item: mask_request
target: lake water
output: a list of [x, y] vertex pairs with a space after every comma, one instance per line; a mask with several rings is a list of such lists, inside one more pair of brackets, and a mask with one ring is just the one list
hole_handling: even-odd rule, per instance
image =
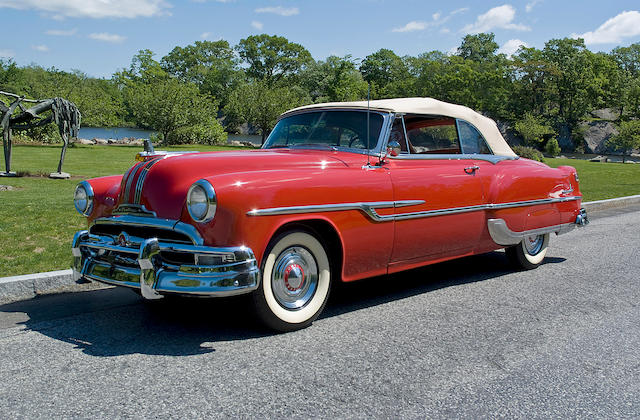
[[[138, 139], [144, 139], [149, 137], [154, 131], [136, 128], [116, 127], [106, 128], [80, 127], [78, 138], [91, 139], [95, 138], [106, 139], [119, 139], [132, 137]], [[261, 145], [261, 136], [257, 135], [228, 134], [228, 141], [233, 141], [233, 140], [250, 142], [257, 145]]]

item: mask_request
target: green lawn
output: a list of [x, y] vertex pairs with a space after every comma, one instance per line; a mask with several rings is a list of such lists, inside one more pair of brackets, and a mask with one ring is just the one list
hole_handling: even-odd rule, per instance
[[[0, 277], [68, 268], [71, 260], [70, 243], [74, 232], [87, 226], [85, 220], [75, 211], [72, 201], [73, 192], [78, 180], [94, 177], [122, 173], [134, 163], [134, 156], [142, 148], [123, 146], [77, 146], [68, 150], [63, 170], [72, 174], [72, 180], [52, 180], [45, 177], [0, 178], [0, 184], [18, 188], [12, 191], [0, 191]], [[573, 159], [546, 159], [550, 166], [570, 165], [577, 168], [585, 201], [589, 201], [629, 195], [640, 194], [640, 165], [589, 162]], [[21, 146], [14, 147], [12, 170], [20, 172], [27, 172], [33, 175], [48, 174], [56, 169], [61, 146]], [[169, 148], [169, 150], [197, 150], [204, 151], [232, 149], [228, 147], [191, 145]]]
[[605, 163], [588, 161], [576, 159], [546, 159], [546, 162], [549, 166], [556, 167], [563, 165], [573, 166], [576, 169], [580, 179], [580, 188], [583, 195], [583, 201], [592, 201], [625, 196], [640, 194], [640, 164]]

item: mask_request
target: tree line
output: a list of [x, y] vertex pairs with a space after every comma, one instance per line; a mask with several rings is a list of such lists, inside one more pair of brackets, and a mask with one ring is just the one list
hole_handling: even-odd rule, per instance
[[[156, 130], [164, 143], [220, 142], [244, 124], [255, 127], [264, 139], [274, 125], [279, 114], [292, 107], [316, 102], [366, 100], [368, 89], [372, 99], [424, 96], [468, 106], [513, 127], [528, 146], [551, 149], [558, 148], [556, 138], [566, 139], [562, 147], [580, 149], [583, 142], [579, 122], [588, 117], [589, 110], [612, 108], [618, 113], [621, 131], [628, 133], [627, 149], [640, 146], [640, 65], [640, 43], [615, 48], [609, 53], [589, 51], [582, 39], [551, 39], [541, 49], [522, 47], [510, 57], [500, 53], [492, 32], [465, 36], [454, 54], [433, 51], [414, 56], [399, 56], [390, 49], [381, 49], [359, 60], [348, 55], [343, 57], [331, 56], [324, 60], [314, 60], [308, 49], [281, 36], [261, 35], [249, 36], [232, 47], [226, 40], [198, 41], [183, 47], [177, 46], [158, 60], [151, 50], [141, 50], [132, 58], [130, 66], [117, 72], [109, 79], [92, 78], [79, 71], [66, 72], [53, 68], [45, 69], [36, 65], [19, 67], [12, 60], [0, 60], [0, 89], [36, 99], [60, 96], [75, 102], [83, 114], [83, 124], [96, 127], [119, 126], [134, 126]], [[46, 130], [29, 134], [44, 139]]]

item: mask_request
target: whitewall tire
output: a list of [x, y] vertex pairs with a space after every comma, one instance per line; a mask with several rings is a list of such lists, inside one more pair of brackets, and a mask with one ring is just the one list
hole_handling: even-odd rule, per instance
[[278, 236], [271, 242], [263, 259], [261, 284], [253, 294], [256, 311], [261, 320], [270, 328], [280, 331], [291, 331], [307, 327], [316, 319], [324, 308], [328, 299], [331, 283], [331, 266], [327, 252], [321, 242], [313, 235], [304, 231], [290, 231]]
[[540, 235], [535, 235], [526, 237], [518, 244], [506, 249], [507, 257], [519, 268], [528, 270], [538, 267], [543, 261], [548, 249], [550, 233]]

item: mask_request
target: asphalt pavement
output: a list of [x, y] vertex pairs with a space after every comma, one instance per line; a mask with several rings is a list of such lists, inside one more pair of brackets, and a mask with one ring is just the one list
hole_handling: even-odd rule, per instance
[[533, 271], [513, 271], [502, 251], [444, 263], [405, 273], [362, 281], [335, 289], [323, 316], [307, 329], [289, 334], [274, 334], [260, 327], [248, 312], [246, 297], [222, 300], [184, 299], [144, 302], [130, 290], [115, 288], [44, 296], [0, 306], [0, 417], [5, 418], [210, 418], [215, 417], [276, 418], [481, 418], [485, 417], [548, 418], [640, 418], [640, 207], [600, 212], [588, 227], [553, 239], [544, 265]]

